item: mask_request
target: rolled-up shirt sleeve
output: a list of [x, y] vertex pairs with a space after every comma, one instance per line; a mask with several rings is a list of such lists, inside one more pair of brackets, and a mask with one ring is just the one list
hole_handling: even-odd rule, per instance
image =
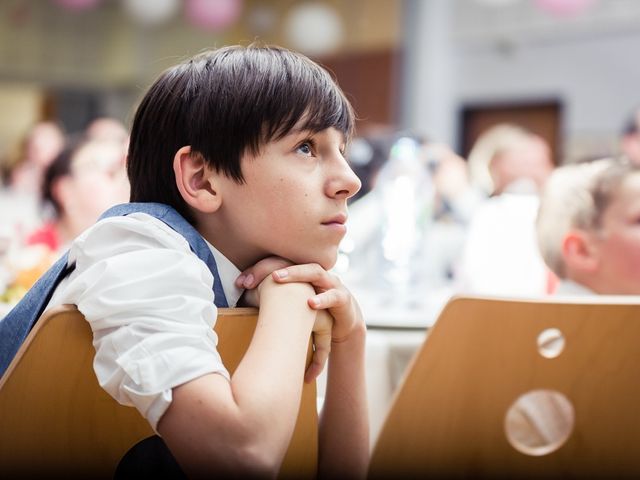
[[120, 403], [136, 407], [154, 428], [172, 401], [172, 388], [209, 373], [218, 373], [230, 378], [217, 350], [217, 337], [213, 329], [217, 314], [212, 287], [214, 279], [206, 265], [192, 253], [186, 240], [156, 220], [141, 222], [132, 216], [105, 220], [97, 224], [76, 240], [70, 252], [70, 260], [76, 262], [76, 269], [64, 286], [61, 295], [54, 297], [55, 303], [75, 303], [92, 327], [96, 355], [93, 366], [100, 385]]

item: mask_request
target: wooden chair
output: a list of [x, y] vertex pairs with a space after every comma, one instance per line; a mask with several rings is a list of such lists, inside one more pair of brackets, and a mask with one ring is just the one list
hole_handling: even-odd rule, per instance
[[[525, 301], [458, 297], [448, 303], [409, 366], [404, 381], [399, 388], [374, 448], [370, 469], [370, 478], [410, 477], [525, 478], [559, 477], [582, 478], [640, 478], [640, 305], [620, 297], [595, 297], [590, 300]], [[539, 389], [552, 390], [566, 396], [573, 408], [573, 425], [565, 442], [549, 453], [525, 454], [513, 447], [506, 434], [505, 417], [513, 402], [525, 393]], [[558, 329], [564, 338], [564, 349], [555, 359], [543, 356], [537, 342], [540, 334], [548, 329]]]
[[[90, 326], [75, 306], [65, 305], [47, 311], [30, 333], [0, 382], [0, 477], [13, 478], [5, 474], [45, 474], [50, 477], [81, 475], [86, 478], [112, 478], [117, 464], [130, 447], [154, 433], [146, 421], [134, 408], [121, 406], [99, 386], [91, 365], [95, 354]], [[317, 464], [317, 420], [315, 383], [304, 385], [300, 411], [295, 431], [281, 470], [281, 477], [314, 477]], [[245, 353], [256, 325], [257, 310], [247, 308], [219, 309], [219, 316], [215, 329], [219, 337], [219, 350], [226, 367], [232, 373]]]

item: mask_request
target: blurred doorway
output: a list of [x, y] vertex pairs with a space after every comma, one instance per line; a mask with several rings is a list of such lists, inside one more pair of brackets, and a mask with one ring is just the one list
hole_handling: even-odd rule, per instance
[[474, 143], [480, 134], [489, 128], [500, 123], [511, 123], [527, 129], [545, 139], [551, 147], [553, 159], [556, 164], [561, 163], [562, 148], [561, 127], [562, 105], [558, 100], [525, 103], [473, 104], [464, 105], [461, 112], [461, 130], [459, 150], [466, 159]]

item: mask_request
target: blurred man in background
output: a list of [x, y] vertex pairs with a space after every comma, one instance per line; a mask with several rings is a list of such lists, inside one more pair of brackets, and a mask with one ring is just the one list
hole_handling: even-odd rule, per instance
[[640, 165], [640, 108], [638, 106], [628, 120], [624, 128], [621, 141], [622, 152], [631, 162], [637, 165]]
[[556, 280], [546, 266], [538, 250], [535, 233], [535, 220], [539, 202], [539, 191], [554, 167], [549, 146], [541, 137], [515, 125], [501, 124], [493, 127], [482, 134], [474, 144], [468, 159], [472, 186], [485, 192], [489, 196], [473, 212], [456, 277], [459, 283], [458, 289], [466, 293], [477, 294], [539, 296], [549, 292]]

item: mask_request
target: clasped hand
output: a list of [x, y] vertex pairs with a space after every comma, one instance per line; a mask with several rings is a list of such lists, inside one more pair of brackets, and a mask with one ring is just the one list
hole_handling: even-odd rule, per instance
[[325, 366], [333, 343], [344, 342], [351, 333], [364, 324], [359, 306], [351, 294], [336, 275], [330, 273], [316, 263], [296, 265], [285, 259], [278, 257], [267, 257], [244, 271], [236, 280], [236, 286], [247, 289], [244, 295], [244, 302], [250, 306], [259, 307], [260, 284], [269, 276], [278, 283], [307, 282], [315, 289], [315, 294], [307, 300], [308, 306], [318, 312], [312, 331], [314, 350], [312, 362], [305, 373], [305, 382], [311, 382], [321, 373]]

